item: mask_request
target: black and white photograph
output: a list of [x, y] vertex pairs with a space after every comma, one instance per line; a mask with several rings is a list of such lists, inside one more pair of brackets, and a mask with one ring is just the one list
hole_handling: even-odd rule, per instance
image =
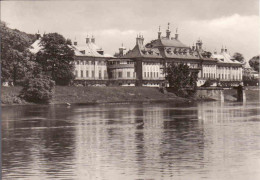
[[69, 1], [57, 0], [43, 0], [39, 1], [27, 0], [3, 0], [0, 4], [1, 109], [1, 179], [6, 180], [164, 180], [260, 180], [260, 174], [260, 57], [260, 33], [259, 0], [73, 0]]

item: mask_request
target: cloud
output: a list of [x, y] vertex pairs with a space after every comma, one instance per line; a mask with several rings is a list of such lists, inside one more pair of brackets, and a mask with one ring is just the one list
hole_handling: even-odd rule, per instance
[[232, 14], [234, 15], [219, 18], [210, 20], [206, 20], [188, 21], [182, 23], [181, 26], [183, 30], [183, 34], [186, 34], [186, 36], [182, 38], [186, 41], [192, 40], [193, 42], [200, 37], [204, 41], [204, 45], [213, 51], [216, 48], [218, 51], [222, 45], [226, 46], [230, 50], [232, 55], [235, 52], [241, 52], [248, 59], [255, 55], [259, 54], [259, 17], [255, 15], [247, 16], [242, 16], [238, 14]]

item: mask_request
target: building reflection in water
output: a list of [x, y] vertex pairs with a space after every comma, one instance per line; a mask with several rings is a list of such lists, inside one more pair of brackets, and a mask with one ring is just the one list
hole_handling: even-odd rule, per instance
[[29, 177], [26, 179], [33, 179], [40, 174], [43, 179], [51, 179], [55, 177], [67, 179], [166, 179], [180, 177], [186, 179], [190, 177], [197, 179], [205, 178], [214, 179], [234, 179], [227, 170], [238, 170], [242, 173], [245, 166], [255, 170], [248, 156], [253, 154], [257, 149], [252, 142], [258, 139], [259, 129], [254, 123], [259, 117], [259, 109], [253, 105], [243, 105], [214, 102], [204, 102], [185, 105], [167, 104], [149, 104], [82, 106], [67, 108], [62, 106], [25, 108], [19, 109], [11, 108], [11, 110], [4, 109], [3, 120], [3, 174], [7, 177], [14, 178]]
[[2, 116], [3, 120], [2, 133], [2, 157], [3, 177], [10, 177], [6, 179], [17, 179], [21, 178], [30, 179], [38, 179], [40, 174], [42, 179], [58, 177], [61, 173], [63, 177], [72, 172], [71, 167], [68, 162], [72, 162], [74, 150], [74, 141], [73, 141], [75, 133], [72, 125], [63, 118], [67, 115], [61, 112], [65, 110], [48, 106], [30, 106], [22, 107], [16, 106], [14, 107], [4, 107]]

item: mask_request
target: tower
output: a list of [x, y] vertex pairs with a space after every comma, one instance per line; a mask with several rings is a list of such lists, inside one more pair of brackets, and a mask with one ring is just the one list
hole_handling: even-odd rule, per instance
[[159, 40], [161, 38], [161, 34], [160, 27], [159, 25], [158, 37]]
[[167, 39], [170, 39], [171, 30], [170, 32], [169, 27], [170, 23], [168, 23], [168, 27], [166, 31], [166, 35]]
[[178, 40], [178, 34], [179, 36], [178, 32], [178, 28], [176, 28], [175, 39]]

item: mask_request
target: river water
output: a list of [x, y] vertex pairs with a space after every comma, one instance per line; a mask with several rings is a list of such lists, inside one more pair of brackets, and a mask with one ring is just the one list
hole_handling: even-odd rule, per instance
[[9, 179], [44, 180], [53, 179], [67, 179], [86, 180], [97, 179], [126, 180], [177, 179], [186, 180], [190, 179], [231, 180], [260, 180], [260, 108], [259, 103], [248, 102], [244, 103], [199, 102], [186, 104], [161, 103], [141, 104], [115, 104], [84, 106], [74, 106], [68, 107], [60, 105], [50, 106], [8, 106], [2, 107], [2, 179]]

